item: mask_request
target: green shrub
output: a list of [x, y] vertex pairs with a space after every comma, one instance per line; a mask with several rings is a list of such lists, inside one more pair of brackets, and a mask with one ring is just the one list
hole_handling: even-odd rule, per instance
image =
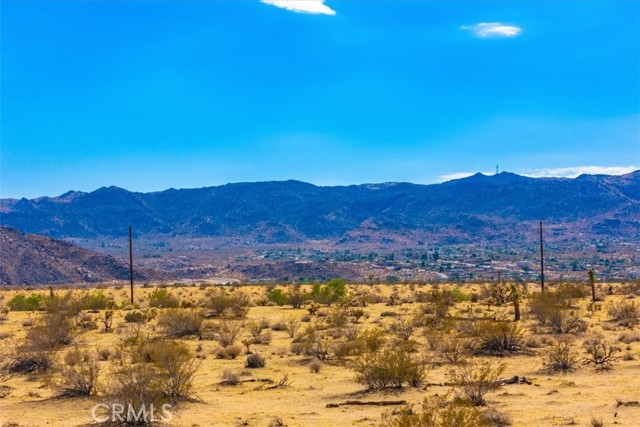
[[147, 316], [143, 312], [139, 311], [135, 310], [137, 311], [131, 311], [126, 313], [124, 317], [125, 322], [130, 323], [145, 323], [148, 321]]
[[326, 285], [314, 284], [311, 293], [309, 297], [315, 302], [329, 305], [343, 298], [347, 295], [346, 282], [342, 279], [331, 279]]
[[393, 388], [400, 388], [405, 384], [415, 387], [419, 386], [424, 380], [425, 376], [425, 365], [424, 361], [411, 353], [401, 346], [393, 348], [386, 348], [376, 353], [366, 353], [357, 358], [353, 364], [353, 368], [356, 373], [356, 381], [366, 385], [368, 389], [377, 390], [381, 390]]
[[116, 304], [104, 294], [103, 291], [96, 291], [85, 297], [81, 299], [82, 308], [88, 310], [104, 310], [108, 308], [113, 308]]
[[267, 291], [267, 296], [268, 300], [274, 303], [279, 306], [283, 306], [283, 305], [287, 304], [287, 297], [284, 292], [280, 289], [272, 289]]
[[28, 296], [28, 297], [22, 294], [17, 294], [7, 303], [12, 311], [36, 311], [44, 309], [44, 304], [45, 296], [41, 294], [32, 294]]
[[159, 288], [150, 293], [148, 298], [150, 307], [165, 308], [176, 308], [180, 306], [180, 300], [171, 294], [168, 290], [163, 288]]

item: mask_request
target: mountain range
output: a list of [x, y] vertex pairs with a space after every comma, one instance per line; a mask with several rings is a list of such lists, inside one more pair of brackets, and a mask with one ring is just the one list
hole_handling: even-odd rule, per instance
[[480, 174], [439, 184], [423, 185], [404, 183], [390, 183], [324, 187], [296, 181], [241, 183], [195, 189], [171, 189], [159, 192], [141, 193], [114, 187], [104, 187], [90, 193], [71, 191], [57, 197], [42, 197], [34, 199], [0, 199], [0, 224], [25, 232], [60, 238], [111, 238], [125, 234], [128, 225], [132, 225], [137, 236], [152, 235], [203, 237], [236, 237], [249, 244], [289, 244], [317, 240], [329, 240], [339, 244], [357, 246], [402, 238], [440, 240], [446, 242], [461, 243], [488, 240], [520, 241], [533, 224], [542, 219], [553, 229], [552, 238], [567, 238], [580, 233], [594, 237], [640, 239], [640, 170], [623, 176], [585, 175], [575, 178], [530, 178], [506, 172], [489, 176]]

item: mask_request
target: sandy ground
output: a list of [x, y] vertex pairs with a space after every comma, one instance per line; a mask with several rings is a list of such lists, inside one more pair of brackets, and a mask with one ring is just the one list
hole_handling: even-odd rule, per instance
[[[264, 382], [246, 382], [236, 386], [224, 386], [220, 384], [222, 373], [226, 370], [242, 373], [246, 356], [242, 355], [235, 360], [217, 359], [213, 354], [218, 347], [217, 341], [190, 339], [182, 340], [205, 357], [196, 375], [195, 390], [199, 401], [180, 404], [168, 426], [268, 426], [276, 416], [289, 426], [374, 426], [379, 424], [384, 408], [363, 406], [342, 406], [328, 409], [326, 404], [355, 399], [366, 400], [406, 400], [412, 403], [420, 402], [424, 396], [450, 392], [450, 387], [406, 388], [389, 392], [364, 392], [364, 387], [354, 380], [354, 373], [345, 362], [327, 362], [318, 374], [310, 372], [305, 358], [289, 352], [292, 341], [286, 331], [271, 331], [273, 341], [268, 345], [253, 345], [252, 349], [267, 357], [266, 368], [249, 371], [243, 378], [279, 380], [286, 373], [292, 383], [285, 389], [266, 389]], [[624, 353], [631, 353], [635, 360], [620, 360], [610, 371], [596, 372], [592, 367], [582, 367], [576, 372], [565, 374], [550, 374], [542, 370], [541, 349], [532, 349], [534, 354], [500, 358], [506, 365], [504, 377], [516, 375], [528, 377], [533, 381], [532, 385], [522, 384], [506, 385], [488, 397], [488, 405], [512, 416], [512, 426], [530, 427], [574, 425], [589, 426], [593, 417], [602, 419], [605, 425], [640, 426], [640, 406], [616, 406], [617, 400], [627, 401], [640, 400], [640, 341], [628, 345], [620, 343]], [[100, 395], [86, 399], [51, 399], [52, 393], [42, 378], [29, 379], [18, 376], [0, 383], [11, 391], [8, 396], [0, 399], [0, 426], [74, 426], [92, 424], [91, 408], [104, 400]], [[11, 335], [0, 340], [0, 345], [12, 346], [22, 338], [26, 329], [22, 324], [29, 318], [35, 318], [38, 313], [10, 312], [7, 319], [0, 323], [0, 334]], [[586, 337], [597, 332], [614, 342], [625, 329], [611, 326], [605, 308], [591, 317], [583, 317], [589, 324], [589, 330], [575, 339], [578, 344]], [[250, 309], [248, 319], [266, 318], [272, 323], [291, 317], [301, 318], [307, 310], [273, 306], [255, 306]], [[98, 330], [91, 330], [80, 336], [79, 345], [93, 352], [100, 348], [115, 348], [122, 335], [117, 333], [102, 333]], [[382, 311], [411, 312], [416, 304], [389, 307], [382, 303], [367, 306], [368, 318], [361, 322], [365, 327], [379, 321]], [[447, 382], [447, 366], [435, 366], [426, 376], [429, 383]], [[171, 290], [183, 298], [199, 299], [205, 292], [196, 286]], [[119, 301], [127, 298], [126, 289], [109, 288], [104, 292]], [[254, 286], [241, 289], [256, 298], [264, 296], [264, 289]], [[101, 383], [108, 383], [109, 361], [100, 361], [103, 366]], [[0, 291], [5, 303], [13, 297], [16, 291]], [[144, 303], [148, 289], [137, 289], [138, 299]], [[117, 311], [114, 326], [124, 323], [122, 311]], [[161, 334], [154, 321], [145, 326], [151, 332]], [[422, 331], [416, 330], [413, 337], [420, 343], [424, 343]], [[408, 286], [397, 286], [402, 294], [409, 294]], [[523, 319], [522, 324], [534, 325], [533, 319]], [[392, 291], [387, 285], [381, 292], [387, 295]], [[607, 302], [624, 296], [607, 296]], [[585, 308], [589, 299], [583, 299], [579, 304]], [[510, 307], [498, 308], [509, 314]], [[383, 323], [391, 321], [384, 317]]]

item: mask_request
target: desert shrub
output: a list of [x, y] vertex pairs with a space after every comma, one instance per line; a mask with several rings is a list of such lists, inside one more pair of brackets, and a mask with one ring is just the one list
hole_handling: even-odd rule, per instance
[[150, 307], [163, 308], [176, 308], [180, 306], [180, 300], [171, 294], [168, 290], [163, 288], [159, 288], [150, 293], [148, 298]]
[[60, 297], [52, 293], [45, 301], [44, 312], [37, 320], [36, 324], [32, 328], [28, 330], [25, 339], [25, 346], [31, 349], [40, 350], [49, 350], [61, 345], [67, 345], [73, 343], [79, 333], [78, 329], [73, 320], [78, 313], [77, 302], [69, 294], [65, 297]]
[[617, 340], [625, 344], [629, 344], [633, 342], [640, 342], [640, 332], [634, 331], [625, 331], [627, 332], [623, 332], [618, 336]]
[[286, 297], [287, 301], [294, 309], [301, 308], [305, 301], [309, 298], [308, 294], [303, 292], [300, 285], [294, 285], [296, 286], [289, 287], [287, 291]]
[[323, 363], [319, 360], [313, 360], [307, 365], [310, 371], [314, 373], [319, 373], [323, 366]]
[[608, 304], [607, 312], [615, 322], [622, 326], [632, 327], [640, 321], [640, 307], [636, 305], [634, 301], [627, 301], [621, 300], [620, 302]]
[[267, 299], [272, 302], [279, 306], [283, 306], [283, 305], [287, 304], [287, 297], [284, 292], [280, 289], [271, 289], [266, 292]]
[[[163, 390], [163, 382], [160, 371], [156, 366], [148, 364], [127, 362], [110, 375], [109, 400], [110, 405], [122, 405], [126, 410], [143, 416], [137, 417], [127, 417], [127, 422], [122, 422], [123, 425], [152, 426], [153, 422], [148, 415], [151, 405], [157, 410], [165, 404], [169, 403], [170, 399]], [[104, 417], [111, 416], [110, 412], [103, 414]]]
[[354, 308], [350, 310], [349, 309], [348, 315], [354, 318], [354, 323], [358, 323], [360, 319], [364, 317], [367, 318], [368, 314], [364, 309], [360, 308]]
[[409, 340], [415, 328], [414, 320], [405, 316], [400, 318], [396, 321], [391, 324], [389, 330], [403, 340]]
[[272, 335], [270, 331], [265, 331], [256, 337], [253, 337], [252, 340], [254, 344], [268, 345], [271, 341], [272, 337]]
[[480, 320], [473, 323], [472, 328], [472, 333], [478, 343], [475, 347], [476, 351], [482, 354], [496, 355], [501, 356], [521, 352], [524, 348], [524, 334], [519, 324], [515, 322], [505, 321]]
[[587, 354], [583, 362], [585, 365], [593, 365], [598, 370], [606, 370], [611, 368], [615, 362], [619, 360], [617, 354], [621, 351], [620, 347], [610, 343], [600, 337], [583, 341], [583, 346]]
[[580, 299], [585, 297], [589, 295], [589, 288], [583, 284], [573, 283], [561, 283], [557, 288], [555, 292], [562, 298], [566, 300], [575, 299]]
[[147, 317], [144, 312], [139, 311], [135, 310], [137, 311], [131, 311], [126, 313], [124, 317], [125, 322], [130, 323], [145, 323], [148, 321]]
[[445, 318], [448, 314], [449, 310], [455, 305], [456, 301], [454, 294], [448, 290], [433, 290], [428, 297], [428, 301], [429, 307], [435, 318], [440, 320]]
[[330, 312], [326, 319], [326, 322], [329, 327], [336, 328], [341, 328], [345, 326], [348, 322], [348, 313], [345, 309], [338, 307], [334, 307]]
[[385, 331], [377, 328], [373, 328], [360, 331], [358, 339], [363, 342], [365, 347], [365, 351], [372, 352], [374, 353], [381, 349], [385, 344], [387, 340], [386, 333]]
[[322, 336], [315, 328], [311, 327], [299, 338], [300, 350], [307, 356], [313, 357], [323, 361], [327, 361], [330, 360], [336, 356], [337, 344], [336, 340], [329, 337]]
[[264, 318], [260, 318], [262, 319], [251, 320], [245, 324], [247, 330], [251, 335], [251, 336], [255, 338], [259, 337], [263, 330], [269, 328], [269, 321]]
[[450, 377], [454, 385], [454, 389], [463, 397], [467, 399], [475, 406], [486, 406], [485, 395], [496, 390], [500, 387], [499, 379], [506, 367], [502, 364], [497, 365], [492, 362], [484, 362], [482, 363], [472, 363], [459, 365], [451, 371]]
[[22, 347], [12, 354], [4, 356], [0, 368], [0, 378], [5, 376], [8, 377], [18, 374], [23, 375], [35, 375], [47, 373], [53, 367], [52, 350], [28, 348]]
[[[67, 364], [59, 369], [57, 378], [51, 384], [54, 391], [57, 397], [71, 398], [92, 395], [96, 393], [97, 384], [100, 368], [97, 362], [92, 358], [79, 355], [77, 363]], [[76, 348], [75, 352], [79, 352]]]
[[491, 304], [499, 306], [503, 305], [511, 301], [511, 288], [507, 283], [501, 282], [499, 283], [486, 285], [481, 288], [480, 298], [484, 300], [488, 300]]
[[170, 337], [180, 337], [193, 335], [200, 336], [201, 332], [201, 327], [204, 319], [202, 317], [199, 310], [195, 309], [169, 309], [163, 310], [158, 319], [158, 324], [165, 332]]
[[542, 325], [546, 325], [551, 317], [560, 310], [570, 309], [571, 301], [566, 297], [568, 296], [556, 292], [548, 291], [544, 293], [535, 293], [529, 296], [529, 311], [534, 318]]
[[578, 356], [574, 350], [572, 345], [567, 341], [560, 341], [547, 348], [543, 355], [543, 364], [546, 369], [558, 372], [568, 372], [577, 369], [579, 361]]
[[200, 362], [195, 356], [186, 344], [173, 341], [162, 341], [163, 344], [157, 345], [157, 353], [154, 362], [153, 362], [160, 372], [161, 387], [164, 394], [174, 400], [190, 398], [193, 392], [193, 382], [196, 372], [200, 366]]
[[44, 308], [44, 304], [45, 296], [41, 294], [32, 294], [28, 296], [21, 294], [16, 294], [7, 304], [12, 311], [36, 311], [40, 310]]
[[115, 303], [105, 295], [103, 291], [96, 291], [82, 298], [81, 298], [80, 302], [83, 309], [88, 310], [104, 310], [108, 308], [113, 308], [115, 305]]
[[103, 325], [103, 329], [104, 333], [107, 333], [111, 331], [113, 322], [114, 311], [112, 310], [106, 310], [100, 318], [100, 321]]
[[226, 347], [222, 347], [218, 349], [215, 353], [216, 357], [220, 359], [231, 359], [235, 360], [242, 352], [242, 348], [237, 344], [233, 344]]
[[211, 292], [205, 305], [211, 310], [211, 316], [219, 316], [234, 317], [238, 318], [245, 317], [248, 312], [248, 308], [250, 304], [250, 300], [248, 296], [241, 292], [228, 293], [221, 289], [216, 289], [215, 291]]
[[222, 375], [221, 380], [221, 384], [225, 385], [234, 386], [239, 384], [240, 383], [240, 379], [239, 375], [227, 369], [225, 369]]
[[449, 363], [454, 364], [464, 363], [469, 355], [469, 348], [472, 344], [467, 340], [460, 337], [447, 337], [441, 340], [437, 348], [437, 352], [441, 359]]
[[238, 321], [234, 320], [223, 319], [218, 325], [217, 339], [222, 347], [226, 347], [231, 345], [235, 343], [240, 336], [242, 332], [242, 323]]
[[488, 427], [490, 425], [477, 408], [462, 402], [453, 401], [453, 402], [447, 400], [447, 396], [440, 396], [436, 395], [425, 398], [418, 409], [412, 406], [408, 406], [398, 411], [384, 413], [382, 417], [381, 427]]
[[400, 388], [405, 384], [415, 387], [419, 386], [424, 380], [426, 367], [425, 361], [417, 356], [405, 350], [402, 346], [392, 348], [386, 348], [375, 353], [366, 353], [357, 358], [353, 364], [353, 368], [356, 373], [356, 381], [366, 385], [368, 389], [381, 390], [392, 388]]
[[504, 413], [499, 411], [494, 408], [490, 408], [482, 413], [482, 417], [489, 426], [494, 427], [504, 427], [512, 425], [512, 420], [509, 414]]
[[586, 322], [579, 317], [573, 310], [565, 310], [559, 309], [553, 311], [548, 318], [548, 324], [552, 332], [558, 334], [573, 333], [577, 333], [586, 331], [588, 326]]
[[97, 350], [97, 354], [100, 360], [106, 361], [110, 358], [112, 353], [111, 350], [111, 349], [105, 347]]
[[248, 355], [246, 360], [245, 363], [245, 367], [253, 369], [265, 367], [266, 363], [266, 361], [264, 357], [257, 353], [253, 353], [249, 355]]
[[290, 318], [285, 321], [286, 329], [287, 332], [290, 337], [293, 338], [298, 330], [300, 326], [300, 321], [299, 321], [294, 318]]
[[316, 284], [313, 285], [309, 298], [315, 302], [322, 304], [331, 304], [346, 296], [347, 295], [346, 282], [342, 279], [331, 279], [326, 285]]

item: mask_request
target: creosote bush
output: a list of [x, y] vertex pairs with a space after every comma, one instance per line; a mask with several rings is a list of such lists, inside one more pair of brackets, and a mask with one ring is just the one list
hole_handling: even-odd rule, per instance
[[266, 361], [264, 357], [257, 353], [253, 353], [249, 355], [248, 355], [246, 360], [245, 363], [245, 367], [253, 369], [265, 367], [266, 363]]
[[487, 427], [491, 426], [479, 409], [471, 405], [455, 401], [449, 401], [446, 396], [432, 396], [424, 399], [418, 410], [412, 406], [408, 406], [396, 413], [385, 412], [383, 415], [380, 427]]
[[171, 294], [168, 290], [163, 288], [159, 288], [150, 293], [148, 298], [150, 307], [163, 308], [176, 308], [180, 306], [180, 300]]
[[361, 383], [366, 385], [368, 389], [372, 389], [381, 390], [393, 388], [400, 388], [405, 384], [415, 387], [419, 386], [425, 379], [426, 367], [425, 361], [418, 356], [409, 352], [400, 345], [393, 348], [386, 348], [375, 353], [366, 353], [357, 358], [354, 362], [352, 366], [356, 374], [356, 380]]
[[464, 398], [468, 399], [475, 406], [486, 406], [485, 395], [496, 390], [500, 387], [499, 379], [505, 369], [505, 365], [491, 362], [483, 362], [481, 363], [472, 363], [459, 365], [451, 371], [450, 377], [454, 385], [454, 389]]
[[567, 372], [576, 370], [579, 365], [579, 359], [572, 345], [567, 341], [560, 341], [547, 348], [543, 355], [543, 363], [545, 368], [552, 371], [561, 372]]
[[[58, 368], [57, 376], [53, 381], [51, 385], [55, 392], [57, 397], [71, 398], [76, 397], [89, 396], [96, 393], [97, 383], [100, 370], [99, 364], [95, 360], [86, 353], [81, 352], [77, 347], [65, 356], [66, 365]], [[73, 359], [73, 363], [68, 362]]]
[[483, 354], [502, 356], [506, 354], [513, 354], [523, 351], [525, 347], [524, 342], [524, 334], [520, 326], [517, 322], [505, 321], [480, 320], [473, 323], [471, 334], [477, 341], [475, 348], [478, 353]]
[[245, 317], [248, 312], [250, 301], [249, 297], [244, 293], [240, 291], [228, 292], [222, 289], [214, 289], [208, 295], [208, 300], [206, 301], [206, 305], [211, 311], [210, 315], [216, 317], [220, 316], [238, 318]]
[[636, 305], [635, 301], [627, 301], [621, 300], [620, 302], [608, 304], [607, 312], [618, 325], [629, 327], [632, 327], [640, 321], [640, 306]]
[[169, 337], [200, 336], [201, 332], [201, 327], [204, 319], [198, 309], [170, 309], [166, 310], [163, 310], [158, 319], [158, 323]]

